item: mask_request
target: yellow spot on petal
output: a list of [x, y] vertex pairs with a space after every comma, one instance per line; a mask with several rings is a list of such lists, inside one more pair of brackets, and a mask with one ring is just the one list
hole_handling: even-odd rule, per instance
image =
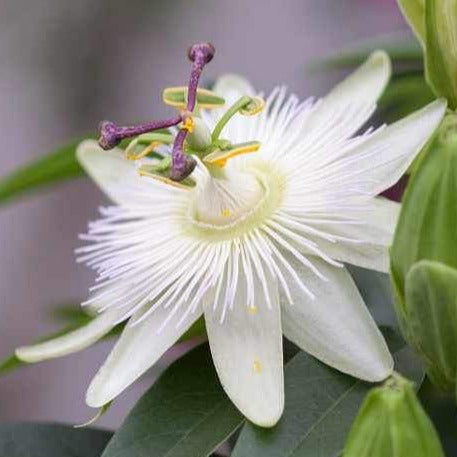
[[248, 308], [248, 312], [253, 315], [257, 314], [258, 310], [258, 309], [254, 304], [253, 306], [249, 306]]
[[227, 208], [223, 208], [221, 211], [221, 215], [224, 217], [230, 217], [232, 214], [231, 210]]
[[260, 374], [263, 370], [263, 366], [260, 360], [258, 359], [254, 359], [253, 367], [254, 373]]

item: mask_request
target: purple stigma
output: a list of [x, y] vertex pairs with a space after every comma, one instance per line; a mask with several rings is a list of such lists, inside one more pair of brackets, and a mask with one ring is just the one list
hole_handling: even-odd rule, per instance
[[182, 116], [176, 116], [176, 117], [160, 121], [156, 121], [136, 126], [119, 127], [114, 123], [110, 121], [104, 121], [100, 123], [99, 130], [100, 136], [98, 142], [101, 147], [105, 150], [109, 150], [115, 147], [124, 139], [129, 138], [154, 131], [159, 129], [166, 128], [179, 124], [182, 120]]
[[205, 65], [211, 61], [215, 53], [215, 49], [213, 45], [209, 43], [199, 43], [201, 44], [196, 44], [190, 47], [188, 51], [188, 57], [193, 63], [191, 71], [191, 74], [188, 86], [188, 94], [187, 111], [191, 112], [195, 109], [197, 91], [199, 80], [202, 72]]
[[190, 175], [193, 171], [196, 165], [195, 159], [188, 155], [184, 153], [183, 149], [183, 145], [187, 134], [187, 130], [181, 129], [176, 136], [175, 141], [173, 145], [172, 156], [172, 167], [170, 173], [170, 179], [174, 181], [181, 181]]

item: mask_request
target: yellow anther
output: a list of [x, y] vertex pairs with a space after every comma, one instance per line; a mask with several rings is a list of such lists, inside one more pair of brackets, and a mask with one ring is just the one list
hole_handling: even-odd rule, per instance
[[224, 217], [230, 217], [232, 214], [231, 210], [227, 208], [223, 208], [221, 211], [221, 215]]
[[161, 143], [159, 142], [152, 142], [145, 148], [140, 152], [138, 153], [134, 153], [133, 151], [136, 146], [137, 146], [138, 142], [137, 140], [133, 140], [126, 149], [124, 153], [126, 158], [130, 160], [138, 160], [146, 156], [150, 153], [154, 151], [157, 147], [161, 145]]
[[257, 314], [258, 312], [258, 308], [254, 305], [248, 307], [248, 312], [253, 315]]
[[149, 177], [161, 182], [178, 188], [181, 189], [189, 190], [190, 188], [189, 187], [178, 182], [172, 180], [164, 176], [145, 171], [140, 168], [138, 171], [139, 175], [145, 177]]
[[[187, 102], [187, 94], [188, 88], [183, 86], [181, 87], [169, 87], [164, 90], [162, 96], [163, 102], [180, 110], [185, 109]], [[205, 109], [212, 109], [219, 108], [225, 104], [225, 100], [214, 92], [207, 89], [197, 88], [197, 103], [200, 108]]]
[[254, 152], [258, 151], [262, 143], [256, 142], [246, 143], [246, 144], [235, 147], [226, 151], [217, 151], [206, 156], [203, 160], [207, 163], [216, 165], [222, 168], [225, 166], [228, 160], [236, 156]]
[[254, 373], [260, 374], [263, 370], [263, 366], [260, 360], [258, 359], [254, 359], [253, 365], [253, 369]]
[[251, 116], [255, 115], [259, 113], [264, 109], [265, 105], [265, 100], [261, 97], [255, 96], [249, 104], [240, 110], [240, 113], [243, 115]]
[[190, 133], [192, 133], [194, 129], [194, 119], [190, 116], [189, 116], [184, 119], [184, 120], [182, 128], [187, 130]]

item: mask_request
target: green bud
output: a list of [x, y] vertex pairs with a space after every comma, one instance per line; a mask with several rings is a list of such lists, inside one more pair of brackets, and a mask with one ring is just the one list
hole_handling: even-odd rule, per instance
[[391, 251], [391, 276], [393, 287], [396, 293], [396, 312], [404, 336], [423, 358], [430, 378], [435, 385], [444, 390], [455, 390], [457, 363], [457, 184], [457, 115], [451, 114], [446, 116], [433, 139], [423, 152], [413, 173], [403, 200], [402, 208]]
[[400, 304], [404, 305], [406, 276], [413, 265], [423, 259], [439, 261], [453, 268], [457, 268], [457, 212], [456, 208], [457, 196], [457, 115], [451, 114], [444, 119], [437, 133], [423, 152], [412, 175], [403, 199], [402, 209], [397, 226], [391, 251], [391, 278]]
[[433, 425], [420, 404], [415, 394], [412, 383], [398, 375], [394, 375], [381, 387], [372, 389], [368, 394], [356, 418], [348, 437], [342, 457], [385, 457], [389, 456], [402, 457], [444, 457], [444, 453], [438, 437]]
[[422, 357], [425, 363], [429, 377], [434, 384], [445, 391], [455, 391], [457, 368], [457, 269], [451, 268], [439, 262], [423, 260], [413, 266], [407, 276], [406, 283], [405, 316], [408, 333], [408, 338]]
[[421, 43], [424, 44], [425, 42], [425, 4], [426, 0], [398, 0], [398, 4], [404, 15], [406, 19]]
[[457, 109], [457, 0], [426, 0], [425, 16], [426, 38], [426, 50], [425, 57], [426, 77], [429, 84], [437, 96], [443, 96], [447, 98], [449, 102], [449, 106], [453, 109]]
[[[188, 87], [171, 87], [164, 89], [162, 96], [164, 103], [175, 107], [179, 109], [185, 109], [187, 101], [187, 95]], [[214, 92], [207, 89], [197, 88], [197, 103], [200, 108], [208, 109], [219, 108], [225, 104], [225, 100]]]
[[424, 49], [425, 57], [425, 70], [427, 82], [437, 96], [446, 97], [452, 110], [457, 108], [457, 0], [398, 0], [399, 5], [411, 27], [417, 36]]
[[188, 144], [192, 150], [199, 151], [203, 151], [211, 145], [211, 132], [201, 118], [193, 116], [192, 118], [193, 122], [193, 126], [192, 131], [189, 132], [186, 138]]

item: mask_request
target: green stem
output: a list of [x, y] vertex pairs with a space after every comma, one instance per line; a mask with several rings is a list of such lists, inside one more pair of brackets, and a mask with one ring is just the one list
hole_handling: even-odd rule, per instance
[[218, 139], [220, 134], [225, 126], [234, 115], [239, 111], [248, 105], [252, 101], [251, 97], [247, 96], [243, 96], [228, 109], [219, 121], [215, 127], [212, 133], [211, 138], [213, 143]]
[[148, 144], [156, 141], [165, 144], [170, 144], [172, 143], [174, 138], [172, 134], [166, 133], [160, 133], [154, 132], [152, 133], [148, 133], [138, 136], [138, 144]]

